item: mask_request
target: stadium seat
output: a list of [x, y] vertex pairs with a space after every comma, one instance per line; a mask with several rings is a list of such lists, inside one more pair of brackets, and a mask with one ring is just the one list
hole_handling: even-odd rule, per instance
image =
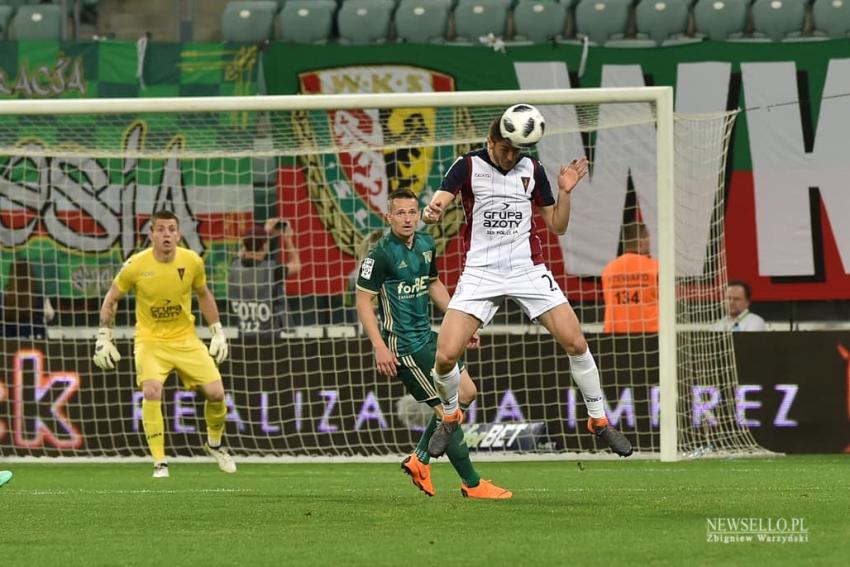
[[222, 15], [222, 37], [224, 41], [239, 42], [258, 42], [271, 38], [274, 22], [274, 16], [278, 8], [278, 4], [271, 0], [254, 0], [252, 1], [234, 1], [227, 4]]
[[9, 6], [0, 5], [0, 40], [6, 39], [8, 26], [13, 12], [13, 8]]
[[60, 6], [48, 4], [46, 5], [25, 5], [19, 7], [13, 19], [15, 40], [62, 40], [62, 15]]
[[526, 39], [536, 43], [544, 43], [561, 37], [564, 32], [567, 13], [567, 9], [564, 5], [547, 0], [520, 0], [514, 10], [514, 20], [516, 39]]
[[11, 7], [14, 10], [21, 6], [29, 4], [33, 4], [37, 3], [29, 0], [0, 0], [0, 5], [3, 5]]
[[712, 40], [718, 41], [730, 39], [736, 39], [742, 37], [746, 26], [747, 10], [747, 0], [699, 0], [694, 7], [695, 26], [697, 35]]
[[[16, 9], [21, 6], [28, 5], [38, 5], [53, 4], [61, 7], [61, 0], [0, 0], [0, 5], [5, 5]], [[99, 0], [79, 0], [81, 12], [85, 10], [88, 7], [96, 7]], [[65, 0], [65, 5], [67, 14], [72, 15], [75, 9], [75, 0]]]
[[382, 43], [386, 41], [389, 35], [392, 12], [394, 4], [391, 0], [346, 0], [342, 5], [337, 14], [337, 23], [341, 42], [356, 44]]
[[448, 28], [448, 7], [451, 3], [440, 0], [402, 0], [395, 14], [395, 20], [396, 33], [399, 40], [414, 43], [439, 43], [445, 41]]
[[661, 45], [671, 40], [676, 40], [687, 32], [689, 12], [689, 6], [686, 0], [643, 0], [637, 5], [635, 15], [638, 38], [648, 38], [654, 41], [656, 45]]
[[630, 0], [581, 0], [576, 8], [575, 18], [576, 32], [579, 37], [587, 37], [593, 44], [602, 45], [613, 39], [622, 39], [625, 35], [628, 23]]
[[847, 38], [850, 34], [850, 0], [815, 0], [812, 9], [813, 26], [816, 34], [820, 35], [824, 35], [831, 38]]
[[784, 39], [801, 35], [803, 27], [805, 14], [805, 0], [756, 0], [752, 7], [752, 13], [755, 38], [765, 37], [776, 42]]
[[336, 2], [332, 0], [288, 0], [278, 17], [281, 41], [308, 44], [326, 44], [332, 32], [334, 13], [336, 9]]
[[[454, 9], [457, 4], [457, 0], [424, 0], [423, 4], [424, 3], [430, 5], [437, 5], [443, 7], [449, 14]], [[399, 9], [403, 4], [407, 3], [407, 0], [400, 0], [398, 4]]]
[[504, 37], [506, 33], [510, 0], [460, 0], [454, 12], [455, 22], [455, 40], [459, 42], [469, 42], [479, 44], [479, 38], [491, 34], [498, 38]]

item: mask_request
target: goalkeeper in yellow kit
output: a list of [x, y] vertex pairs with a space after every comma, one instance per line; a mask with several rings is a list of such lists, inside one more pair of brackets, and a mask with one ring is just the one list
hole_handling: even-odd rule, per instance
[[[154, 462], [153, 478], [165, 478], [169, 476], [165, 454], [162, 390], [167, 376], [175, 369], [185, 388], [201, 388], [206, 398], [205, 411], [208, 439], [204, 446], [205, 452], [214, 458], [223, 472], [234, 473], [237, 465], [221, 445], [226, 413], [225, 394], [222, 379], [217, 367], [228, 356], [228, 348], [215, 299], [207, 286], [203, 260], [196, 252], [177, 246], [181, 238], [178, 218], [171, 211], [157, 211], [150, 218], [150, 235], [153, 246], [136, 254], [127, 260], [115, 278], [103, 302], [100, 312], [100, 322], [93, 360], [102, 369], [114, 369], [121, 356], [112, 341], [112, 326], [118, 301], [133, 288], [136, 294], [134, 352], [137, 383], [143, 391], [143, 428]], [[196, 335], [191, 306], [193, 290], [197, 295], [200, 309], [212, 332], [212, 338], [208, 350]]]

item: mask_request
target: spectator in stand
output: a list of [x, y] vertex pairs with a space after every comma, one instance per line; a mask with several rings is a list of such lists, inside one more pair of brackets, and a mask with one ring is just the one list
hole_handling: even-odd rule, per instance
[[763, 331], [767, 329], [763, 318], [749, 310], [751, 299], [751, 288], [747, 282], [740, 280], [728, 281], [726, 293], [727, 315], [715, 324], [715, 331]]
[[632, 222], [623, 227], [623, 254], [609, 263], [602, 272], [602, 284], [605, 307], [604, 320], [604, 333], [658, 333], [658, 277], [659, 265], [657, 260], [650, 257], [650, 242], [647, 227], [641, 222]]

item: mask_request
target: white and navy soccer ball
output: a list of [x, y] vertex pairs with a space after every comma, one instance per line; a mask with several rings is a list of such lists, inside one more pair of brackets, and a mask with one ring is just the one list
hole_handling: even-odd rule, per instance
[[506, 109], [500, 120], [500, 134], [513, 146], [520, 149], [532, 148], [543, 136], [545, 128], [545, 120], [537, 108], [528, 104], [516, 104]]

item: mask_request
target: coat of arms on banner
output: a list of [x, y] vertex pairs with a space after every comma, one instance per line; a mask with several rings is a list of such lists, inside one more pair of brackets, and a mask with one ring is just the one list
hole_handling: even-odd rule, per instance
[[[419, 196], [423, 203], [427, 201], [456, 155], [468, 149], [450, 144], [440, 145], [440, 132], [450, 124], [456, 129], [469, 127], [467, 109], [432, 108], [372, 109], [293, 112], [293, 128], [301, 147], [317, 148], [316, 153], [303, 155], [298, 159], [306, 171], [310, 194], [325, 227], [343, 252], [354, 256], [359, 242], [370, 232], [385, 226], [382, 216], [386, 210], [388, 193], [400, 189], [409, 189]], [[409, 66], [376, 65], [343, 67], [307, 72], [299, 75], [301, 94], [335, 94], [454, 91], [453, 77], [422, 68]], [[441, 251], [447, 241], [458, 232], [463, 216], [454, 208], [454, 214], [447, 212], [445, 222], [427, 227]]]

